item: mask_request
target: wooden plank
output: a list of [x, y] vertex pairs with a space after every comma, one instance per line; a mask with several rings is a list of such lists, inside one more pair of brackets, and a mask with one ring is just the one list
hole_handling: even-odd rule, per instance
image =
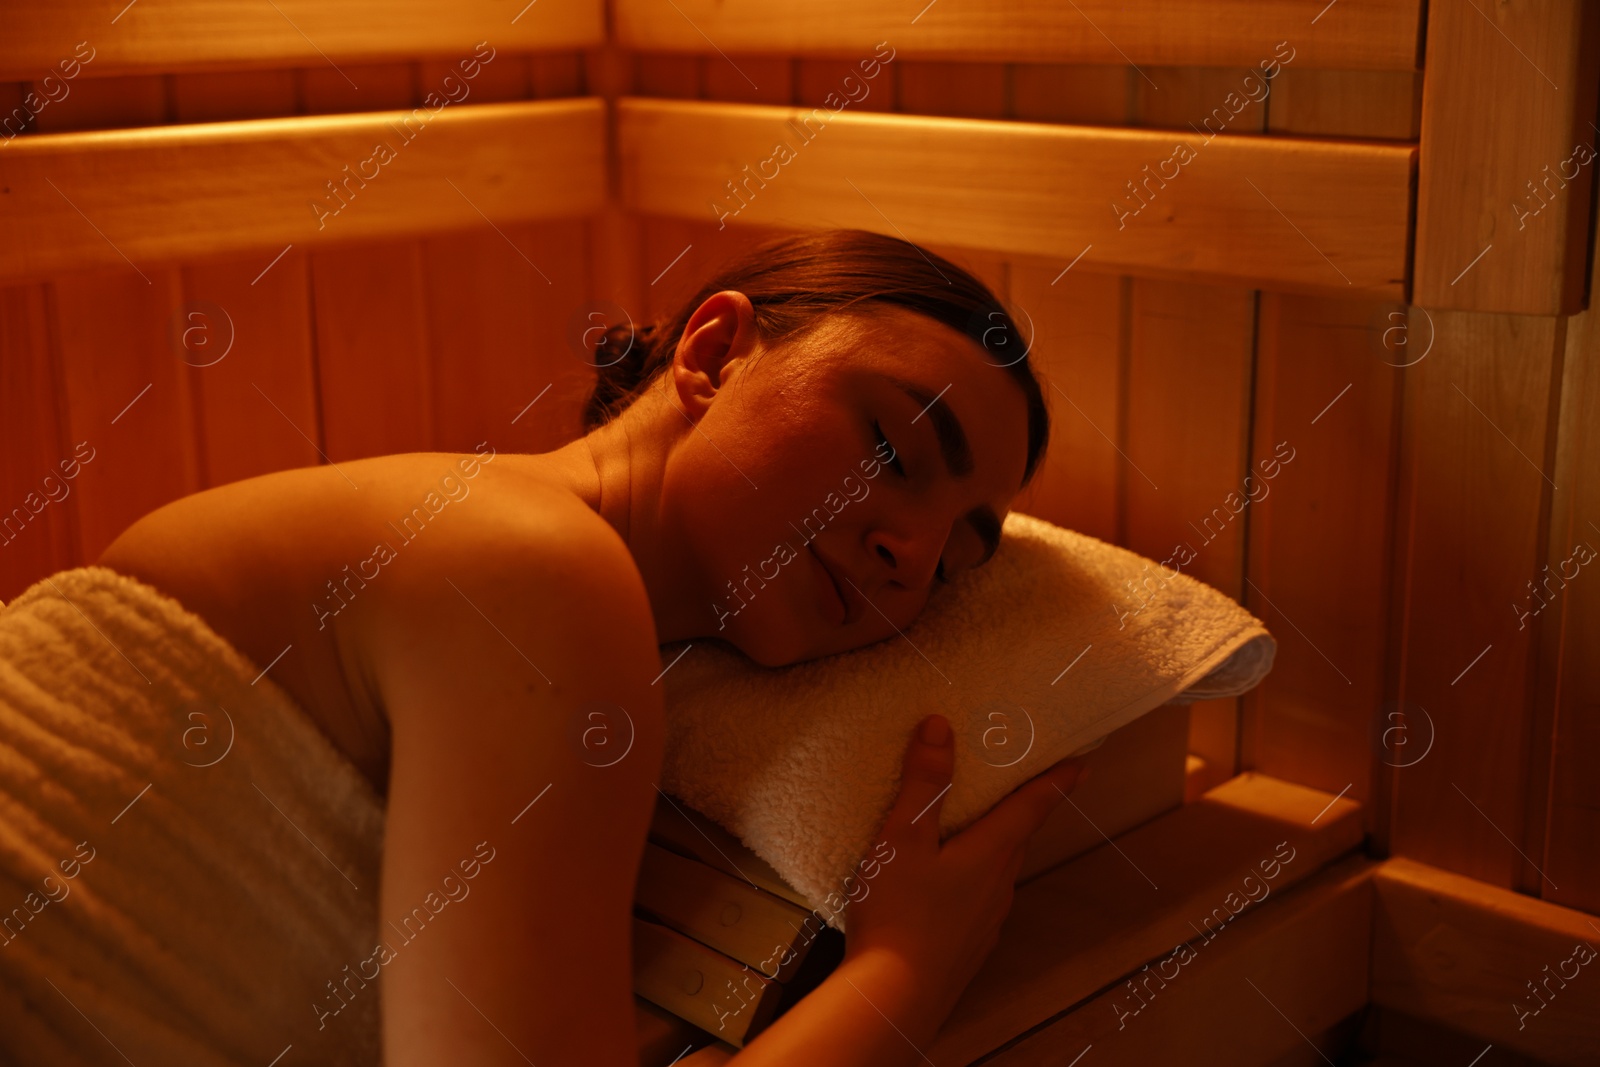
[[804, 896], [790, 886], [765, 862], [748, 849], [736, 837], [707, 817], [677, 800], [663, 795], [654, 808], [649, 834], [651, 840], [720, 871], [803, 908], [810, 908]]
[[1419, 136], [1422, 75], [1414, 71], [1350, 71], [1284, 67], [1273, 79], [1268, 103], [1267, 128], [1270, 132], [1337, 137], [1381, 138], [1415, 141]]
[[50, 324], [44, 285], [0, 287], [0, 425], [5, 428], [5, 447], [0, 450], [0, 601], [10, 600], [40, 578], [82, 563], [76, 527], [81, 472], [102, 453], [87, 439], [68, 440], [61, 409], [64, 400], [51, 350]]
[[30, 91], [45, 104], [37, 113], [34, 129], [41, 134], [80, 130], [134, 127], [165, 122], [168, 110], [167, 86], [161, 76], [113, 77], [89, 77], [93, 67], [84, 65], [79, 78], [60, 81], [54, 92], [42, 81], [32, 83]]
[[173, 325], [181, 320], [181, 283], [176, 270], [153, 271], [145, 279], [124, 266], [121, 272], [78, 275], [51, 282], [51, 314], [61, 362], [68, 440], [89, 442], [96, 455], [77, 478], [80, 558], [91, 562], [126, 527], [151, 510], [201, 488], [190, 370], [173, 347]]
[[1019, 885], [1102, 844], [1108, 835], [1114, 837], [1174, 809], [1183, 802], [1183, 777], [1188, 737], [1188, 708], [1173, 706], [1157, 708], [1106, 736], [1103, 743], [1084, 758], [1090, 776], [1071, 792], [1071, 803], [1059, 805], [1028, 841], [1018, 879]]
[[292, 70], [267, 71], [225, 71], [171, 75], [170, 82], [174, 122], [187, 123], [287, 116], [297, 112], [296, 72]]
[[[811, 225], [882, 227], [885, 215], [912, 241], [1069, 260], [1093, 244], [1080, 269], [1227, 281], [1298, 291], [1346, 290], [1380, 298], [1398, 296], [1404, 275], [1411, 149], [1406, 146], [1221, 135], [1208, 140], [1196, 135], [843, 111], [801, 136], [796, 125], [809, 113], [763, 106], [626, 98], [617, 103], [623, 203], [633, 211], [678, 218], [702, 218], [729, 174], [765, 163], [769, 176], [739, 214], [739, 221], [781, 226]], [[1083, 195], [1061, 196], [1063, 187]]]
[[0, 81], [25, 79], [71, 55], [74, 43], [88, 37], [94, 50], [93, 75], [303, 66], [335, 69], [350, 64], [469, 54], [484, 39], [497, 50], [512, 52], [586, 47], [604, 40], [604, 9], [596, 0], [546, 0], [515, 18], [493, 0], [466, 0], [443, 7], [415, 0], [353, 0], [333, 6], [309, 0], [278, 0], [266, 5], [231, 5], [192, 0], [141, 0], [136, 11], [109, 15], [105, 6], [86, 0], [65, 0], [59, 3], [21, 7], [8, 13], [6, 50], [0, 60]]
[[996, 118], [1004, 116], [1006, 108], [1005, 66], [1000, 63], [984, 63], [914, 60], [901, 61], [897, 59], [895, 64], [899, 80], [899, 111], [911, 114], [959, 116], [979, 118]]
[[1421, 9], [1416, 0], [1344, 0], [1338, 18], [1321, 18], [1316, 0], [1214, 0], [1202, 8], [1177, 0], [1153, 0], [1134, 6], [1103, 0], [1062, 5], [1049, 0], [1017, 0], [1002, 6], [975, 6], [927, 13], [909, 32], [903, 11], [840, 0], [790, 7], [774, 0], [682, 0], [674, 11], [642, 0], [619, 0], [614, 10], [617, 38], [624, 46], [646, 51], [708, 53], [715, 49], [787, 55], [849, 55], [866, 43], [886, 39], [910, 58], [976, 61], [1229, 66], [1253, 65], [1281, 39], [1293, 39], [1303, 65], [1347, 69], [1416, 69]]
[[1552, 481], [1564, 488], [1552, 496], [1546, 558], [1535, 579], [1539, 600], [1522, 606], [1538, 610], [1528, 621], [1539, 633], [1539, 662], [1534, 714], [1535, 757], [1530, 785], [1533, 797], [1548, 797], [1547, 805], [1531, 804], [1529, 837], [1544, 855], [1551, 882], [1520, 886], [1552, 901], [1600, 915], [1600, 776], [1593, 772], [1600, 753], [1600, 656], [1600, 581], [1583, 561], [1600, 556], [1600, 310], [1593, 307], [1568, 320]]
[[1029, 258], [1011, 264], [1012, 298], [1021, 329], [1032, 330], [1029, 358], [1044, 383], [1045, 400], [1051, 411], [1051, 442], [1030, 486], [1019, 498], [1014, 509], [1113, 543], [1121, 543], [1120, 502], [1126, 477], [1137, 477], [1121, 449], [1124, 439], [1121, 384], [1125, 362], [1125, 313], [1128, 301], [1126, 280], [1113, 275], [1062, 271], [1067, 266]]
[[1124, 981], [983, 1062], [994, 1067], [1063, 1067], [1077, 1052], [1092, 1047], [1097, 1064], [1216, 1063], [1245, 1064], [1292, 1063], [1296, 1054], [1317, 1062], [1336, 1052], [1306, 1036], [1327, 1029], [1366, 1004], [1372, 903], [1371, 877], [1378, 864], [1353, 855], [1280, 897], [1276, 895], [1229, 925], [1227, 936], [1192, 936], [1125, 977]]
[[[1527, 584], [1541, 576], [1551, 498], [1556, 491], [1550, 473], [1565, 319], [1413, 309], [1408, 330], [1412, 346], [1434, 340], [1425, 357], [1406, 369], [1396, 563], [1398, 683], [1388, 688], [1418, 724], [1419, 757], [1402, 768], [1383, 768], [1393, 785], [1392, 852], [1507, 887], [1535, 885], [1549, 877], [1523, 837], [1532, 719], [1534, 628], [1521, 622], [1518, 612], [1536, 607]], [[1431, 722], [1432, 748], [1423, 749], [1421, 731]]]
[[423, 276], [419, 296], [424, 306], [432, 381], [433, 449], [470, 452], [486, 439], [502, 450], [535, 453], [548, 451], [578, 436], [581, 407], [593, 383], [592, 355], [574, 349], [573, 318], [587, 306], [588, 250], [583, 223], [572, 219], [535, 226], [497, 226], [481, 221], [474, 231], [431, 238], [422, 244]]
[[1384, 702], [1390, 559], [1394, 534], [1393, 498], [1399, 454], [1400, 377], [1392, 364], [1407, 360], [1401, 306], [1266, 293], [1260, 297], [1250, 474], [1246, 604], [1276, 635], [1280, 646], [1271, 672], [1259, 687], [1244, 697], [1243, 758], [1246, 765], [1272, 775], [1369, 803], [1373, 795], [1372, 769], [1377, 755], [1373, 718]]
[[[823, 921], [809, 910], [697, 861], [647, 841], [640, 870], [634, 906], [649, 918], [761, 972], [762, 976], [781, 983], [788, 982], [801, 965]], [[810, 932], [803, 929], [808, 918], [812, 925]]]
[[[1132, 82], [1136, 125], [1191, 131], [1203, 138], [1220, 134], [1259, 133], [1265, 128], [1265, 101], [1268, 95], [1268, 81], [1261, 69], [1229, 69], [1206, 67], [1151, 67], [1136, 73]], [[1269, 54], [1266, 59], [1281, 67]]]
[[1552, 1064], [1592, 1064], [1600, 1047], [1600, 984], [1590, 972], [1600, 966], [1600, 927], [1591, 916], [1398, 857], [1385, 863], [1376, 874], [1371, 995], [1374, 1003], [1402, 1010]]
[[772, 104], [787, 104], [792, 101], [794, 92], [793, 59], [781, 56], [754, 56], [750, 55], [722, 56], [705, 56], [702, 78], [704, 99]]
[[414, 241], [381, 246], [363, 246], [319, 251], [311, 257], [315, 339], [323, 428], [323, 449], [330, 462], [380, 455], [431, 450], [434, 439], [431, 378], [420, 248]]
[[867, 52], [854, 61], [804, 58], [796, 59], [795, 105], [807, 108], [827, 108], [885, 112], [897, 110], [896, 85], [898, 73], [893, 61], [880, 62], [874, 53]]
[[1123, 125], [1130, 110], [1131, 80], [1138, 76], [1131, 67], [1017, 63], [1011, 65], [1012, 88], [1010, 118], [1030, 121], [1093, 125]]
[[1548, 315], [1573, 313], [1581, 308], [1595, 140], [1589, 121], [1595, 116], [1596, 66], [1600, 61], [1600, 8], [1580, 0], [1552, 0], [1542, 4], [1430, 4], [1421, 126], [1413, 303], [1430, 308]]
[[922, 1051], [935, 1063], [967, 1063], [1092, 995], [1194, 934], [1197, 915], [1204, 935], [1235, 908], [1247, 909], [1246, 891], [1264, 900], [1314, 875], [1323, 865], [1354, 848], [1362, 837], [1360, 806], [1327, 794], [1248, 773], [1219, 786], [1193, 804], [1185, 805], [1018, 888], [998, 945], [969, 986], [932, 1046]]
[[[10, 190], [9, 210], [0, 219], [0, 278], [32, 277], [91, 267], [118, 267], [257, 250], [264, 268], [286, 244], [302, 247], [480, 226], [486, 215], [501, 223], [582, 215], [598, 209], [605, 195], [604, 110], [598, 99], [486, 104], [439, 110], [269, 119], [86, 134], [32, 135], [9, 142], [0, 158], [0, 179]], [[387, 164], [373, 148], [380, 141], [388, 147]]]
[[[1125, 445], [1133, 470], [1125, 475], [1126, 546], [1167, 568], [1179, 569], [1244, 604], [1247, 589], [1243, 580], [1246, 477], [1250, 475], [1249, 430], [1254, 298], [1247, 290], [1135, 278], [1132, 283]], [[1190, 748], [1225, 777], [1237, 768], [1238, 699], [1198, 701], [1190, 707]]]
[[633, 924], [634, 993], [722, 1039], [742, 1045], [745, 1035], [756, 1032], [774, 1016], [784, 986], [764, 979], [758, 972], [666, 927], [634, 917]]
[[197, 399], [202, 485], [208, 487], [279, 470], [319, 464], [317, 439], [318, 416], [306, 256], [293, 250], [262, 275], [256, 258], [205, 261], [183, 268], [183, 301], [173, 328], [174, 354], [184, 365]]

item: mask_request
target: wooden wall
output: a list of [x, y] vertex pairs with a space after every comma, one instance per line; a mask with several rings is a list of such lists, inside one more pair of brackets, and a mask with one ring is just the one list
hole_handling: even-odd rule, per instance
[[[1260, 3], [1245, 12], [1168, 4], [1129, 24], [1111, 2], [1075, 4], [1096, 35], [1050, 4], [1017, 4], [1012, 25], [936, 7], [913, 20], [840, 4], [836, 19], [747, 24], [753, 4], [684, 3], [698, 37], [653, 8], [617, 0], [606, 39], [590, 23], [505, 45], [460, 106], [592, 95], [626, 116], [609, 134], [609, 198], [596, 210], [536, 221], [458, 220], [435, 232], [249, 249], [222, 256], [116, 262], [0, 283], [0, 508], [19, 506], [81, 441], [95, 450], [62, 502], [47, 504], [0, 547], [0, 599], [53, 571], [87, 561], [137, 515], [184, 493], [268, 470], [364, 455], [475, 444], [539, 452], [570, 439], [591, 372], [566, 339], [570, 320], [602, 300], [644, 319], [664, 314], [728, 254], [766, 235], [804, 225], [863, 224], [909, 234], [975, 271], [1031, 322], [1056, 426], [1048, 461], [1019, 508], [1161, 559], [1188, 544], [1195, 574], [1243, 602], [1278, 635], [1279, 660], [1265, 684], [1243, 698], [1195, 706], [1189, 742], [1216, 780], [1248, 767], [1361, 801], [1376, 848], [1600, 913], [1600, 796], [1588, 769], [1600, 755], [1600, 583], [1586, 566], [1528, 596], [1581, 543], [1600, 548], [1599, 330], [1583, 307], [1593, 225], [1589, 163], [1559, 167], [1595, 135], [1594, 16], [1575, 0], [1494, 7], [1418, 2]], [[380, 56], [256, 58], [213, 70], [184, 55], [91, 64], [0, 155], [53, 133], [411, 108], [442, 80], [457, 53], [412, 43]], [[746, 157], [647, 151], [653, 132], [761, 116], [716, 104], [822, 107], [885, 38], [898, 49], [838, 127], [861, 184], [821, 193], [798, 165], [720, 229], [707, 195], [674, 198], [644, 181], [657, 168], [688, 165], [731, 178]], [[920, 208], [913, 194], [866, 198], [874, 173], [918, 146], [1053, 145], [1056, 136], [1082, 139], [1089, 161], [1043, 191], [1062, 213], [1040, 217], [1039, 237], [997, 224], [1027, 178], [1027, 156], [977, 155], [957, 179], [934, 172], [927, 195], [960, 193], [969, 211]], [[1227, 128], [1193, 167], [1119, 228], [1114, 207], [1083, 223], [1076, 203], [1116, 203], [1128, 190], [1094, 181], [1106, 153], [1153, 130], [1185, 137], [1220, 113]], [[37, 84], [23, 77], [79, 37], [34, 24], [32, 52], [0, 64], [0, 111], [22, 103]], [[1259, 186], [1255, 163], [1311, 167], [1309, 208], [1284, 211], [1294, 184]], [[1249, 76], [1282, 39], [1295, 43], [1264, 100], [1245, 99]], [[880, 127], [852, 142], [873, 115], [980, 121]], [[201, 367], [226, 329], [234, 345], [222, 362]], [[671, 100], [709, 105], [680, 114], [658, 106]]]

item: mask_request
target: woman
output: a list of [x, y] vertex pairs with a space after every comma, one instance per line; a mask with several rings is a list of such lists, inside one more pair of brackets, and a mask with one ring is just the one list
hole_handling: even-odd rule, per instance
[[[280, 472], [184, 497], [142, 518], [106, 549], [99, 563], [172, 595], [273, 677], [386, 800], [379, 915], [402, 911], [494, 828], [493, 878], [478, 878], [472, 900], [382, 968], [383, 1061], [392, 1067], [446, 1063], [633, 1064], [630, 910], [663, 749], [660, 643], [709, 637], [728, 641], [760, 665], [779, 666], [893, 638], [921, 612], [933, 582], [981, 565], [993, 550], [1001, 519], [1036, 468], [1049, 434], [1046, 409], [1012, 322], [983, 284], [945, 259], [893, 238], [851, 229], [771, 241], [729, 265], [664, 324], [605, 336], [586, 436], [548, 454], [513, 456], [480, 445], [469, 489], [431, 517], [415, 507], [463, 457], [421, 452]], [[832, 976], [735, 1057], [740, 1064], [914, 1064], [997, 938], [1027, 838], [1075, 781], [1076, 764], [1043, 773], [941, 848], [938, 809], [954, 763], [947, 723], [931, 715], [932, 730], [907, 748], [903, 789], [881, 835], [896, 851], [852, 910], [846, 956]], [[844, 475], [879, 463], [873, 491], [807, 541], [797, 525]], [[633, 741], [626, 757], [597, 767], [573, 727], [597, 707], [613, 709]], [[734, 612], [727, 592], [745, 564], [790, 543], [793, 564]]]

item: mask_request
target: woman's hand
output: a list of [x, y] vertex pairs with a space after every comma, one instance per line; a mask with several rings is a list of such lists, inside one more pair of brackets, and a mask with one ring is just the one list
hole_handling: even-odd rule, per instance
[[948, 720], [934, 714], [923, 720], [905, 753], [901, 791], [881, 830], [876, 850], [861, 864], [866, 893], [850, 896], [846, 959], [864, 953], [883, 953], [900, 962], [921, 986], [937, 1029], [998, 941], [1000, 928], [1011, 907], [1028, 840], [1082, 777], [1080, 760], [1064, 760], [1015, 789], [981, 818], [941, 845], [939, 831], [943, 795], [951, 780], [955, 754]]

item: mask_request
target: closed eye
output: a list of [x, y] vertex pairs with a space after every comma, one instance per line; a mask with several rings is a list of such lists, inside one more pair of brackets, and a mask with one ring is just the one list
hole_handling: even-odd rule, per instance
[[892, 457], [887, 463], [903, 478], [907, 476], [903, 464], [899, 458], [898, 452], [883, 434], [879, 423], [875, 419], [872, 424], [878, 442], [887, 447]]

